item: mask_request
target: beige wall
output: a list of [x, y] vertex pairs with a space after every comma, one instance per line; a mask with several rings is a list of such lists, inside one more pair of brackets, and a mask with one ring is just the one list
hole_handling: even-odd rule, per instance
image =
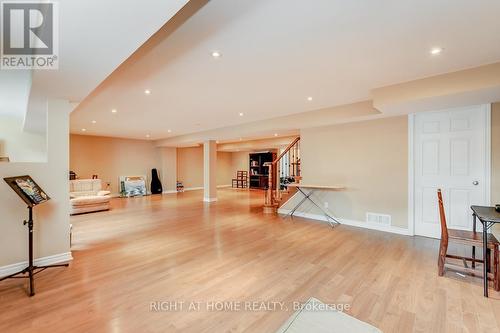
[[244, 171], [248, 171], [249, 169], [249, 152], [234, 152], [233, 154], [232, 152], [232, 157], [231, 170], [232, 178], [236, 178], [236, 173], [241, 170]]
[[[203, 147], [177, 148], [177, 179], [183, 182], [184, 188], [194, 188], [203, 187]], [[233, 153], [225, 152], [217, 152], [217, 185], [231, 185], [231, 179], [234, 178], [232, 170], [232, 157]]]
[[[340, 192], [321, 191], [317, 194], [323, 204], [327, 203], [330, 210], [338, 217], [356, 221], [366, 221], [365, 212], [388, 214], [392, 216], [392, 226], [407, 227], [408, 160], [407, 121], [407, 116], [390, 118], [301, 130], [301, 155], [303, 175], [303, 184], [333, 185], [338, 184], [346, 185], [348, 190]], [[301, 212], [318, 213], [317, 208], [305, 205]], [[284, 208], [291, 208], [290, 202]]]
[[[36, 258], [58, 255], [59, 258], [70, 258], [69, 235], [69, 202], [68, 198], [69, 144], [69, 114], [71, 107], [69, 103], [62, 101], [49, 101], [48, 106], [47, 162], [41, 163], [0, 163], [0, 178], [29, 174], [44, 189], [52, 199], [34, 209], [35, 232], [34, 239], [34, 254]], [[27, 218], [27, 207], [2, 179], [0, 185], [0, 210], [2, 217], [0, 225], [0, 266], [27, 261], [27, 228], [23, 225], [22, 221]]]
[[217, 185], [230, 185], [232, 178], [235, 178], [235, 173], [233, 176], [232, 167], [232, 160], [233, 154], [229, 152], [220, 152], [220, 150], [217, 154]]
[[191, 147], [187, 148], [177, 148], [177, 176], [178, 180], [182, 182], [185, 188], [203, 187], [203, 147]]
[[161, 170], [159, 170], [164, 192], [171, 192], [176, 191], [177, 173], [177, 148], [167, 147], [160, 148]]
[[109, 182], [111, 185], [111, 193], [120, 193], [119, 176], [136, 175], [144, 175], [148, 177], [148, 189], [151, 175], [151, 168], [157, 168], [162, 178], [162, 164], [160, 148], [156, 148], [152, 141], [142, 140], [136, 140], [91, 136], [75, 135], [71, 135], [70, 140], [70, 169], [76, 172], [80, 178], [90, 178], [93, 174], [97, 174], [104, 183]]

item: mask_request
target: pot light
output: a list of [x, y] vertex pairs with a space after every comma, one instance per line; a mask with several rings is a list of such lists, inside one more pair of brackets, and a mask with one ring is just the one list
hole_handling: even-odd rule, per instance
[[313, 97], [307, 97], [308, 102], [309, 101], [312, 101], [313, 99]]
[[214, 51], [211, 53], [212, 57], [216, 58], [220, 58], [221, 57], [221, 53], [218, 51]]
[[92, 120], [91, 122], [92, 124], [96, 124], [98, 122], [96, 120]]
[[172, 132], [171, 129], [168, 129], [167, 132], [170, 133]]
[[150, 95], [151, 93], [152, 92], [148, 89], [147, 89], [143, 92], [147, 95]]
[[443, 49], [439, 47], [435, 47], [431, 49], [430, 52], [431, 55], [438, 55], [442, 53]]
[[148, 134], [147, 133], [146, 138], [150, 138], [150, 135]]
[[274, 136], [277, 137], [278, 135], [278, 133], [275, 133]]
[[117, 110], [116, 109], [112, 109], [111, 112], [113, 113], [117, 113]]
[[240, 136], [239, 140], [242, 141], [243, 140]]
[[81, 131], [84, 132], [87, 130], [84, 128], [82, 128]]
[[241, 112], [240, 111], [239, 116], [244, 116], [244, 114], [245, 113]]

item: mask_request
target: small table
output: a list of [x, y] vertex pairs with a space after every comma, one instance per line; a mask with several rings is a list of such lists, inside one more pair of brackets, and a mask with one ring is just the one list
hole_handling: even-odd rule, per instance
[[487, 258], [487, 234], [488, 230], [496, 223], [500, 223], [500, 213], [496, 211], [494, 207], [478, 206], [470, 206], [473, 212], [474, 226], [474, 230], [475, 232], [476, 220], [477, 219], [482, 223], [483, 227], [483, 265], [483, 273], [484, 295], [486, 297], [488, 297], [488, 285], [487, 266], [486, 262]]
[[[286, 185], [289, 187], [295, 187], [298, 191], [304, 195], [304, 198], [286, 215], [292, 217], [296, 210], [308, 199], [311, 203], [322, 211], [326, 218], [328, 223], [333, 227], [341, 223], [336, 218], [332, 216], [324, 209], [318, 204], [314, 201], [312, 195], [317, 190], [324, 190], [339, 191], [347, 189], [345, 186], [339, 185], [328, 186], [320, 185], [310, 185], [294, 183]], [[306, 192], [305, 190], [309, 190]]]

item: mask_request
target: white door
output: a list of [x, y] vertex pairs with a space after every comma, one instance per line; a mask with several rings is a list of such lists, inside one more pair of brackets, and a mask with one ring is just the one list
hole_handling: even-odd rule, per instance
[[482, 105], [446, 110], [435, 112], [425, 112], [416, 114], [414, 120], [414, 208], [415, 234], [435, 238], [441, 237], [437, 195], [437, 189], [442, 188], [448, 227], [455, 229], [472, 230], [472, 218], [470, 206], [475, 204], [482, 205], [487, 205], [487, 161], [488, 155], [486, 151], [487, 143], [487, 119], [489, 119], [489, 105]]

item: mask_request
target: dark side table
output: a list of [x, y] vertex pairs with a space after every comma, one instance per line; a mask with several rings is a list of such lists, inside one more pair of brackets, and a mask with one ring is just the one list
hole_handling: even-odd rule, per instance
[[476, 220], [477, 218], [483, 226], [483, 264], [483, 274], [484, 292], [484, 296], [488, 298], [488, 285], [487, 266], [486, 262], [487, 254], [487, 234], [489, 229], [496, 223], [500, 223], [500, 213], [496, 211], [494, 207], [478, 206], [470, 206], [473, 212], [474, 224], [474, 230], [475, 232]]

